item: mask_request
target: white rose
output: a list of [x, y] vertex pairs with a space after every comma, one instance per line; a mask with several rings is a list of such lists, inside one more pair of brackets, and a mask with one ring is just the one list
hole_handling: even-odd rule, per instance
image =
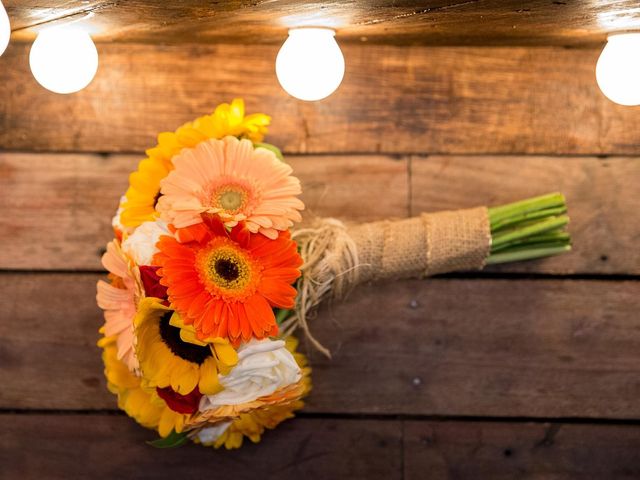
[[205, 445], [210, 445], [214, 443], [227, 429], [231, 425], [232, 421], [224, 421], [226, 422], [221, 422], [211, 427], [204, 428], [199, 431], [196, 436], [201, 443]]
[[127, 237], [122, 244], [122, 249], [128, 256], [132, 258], [137, 265], [151, 265], [153, 256], [158, 250], [155, 246], [161, 235], [168, 235], [172, 236], [165, 221], [161, 220], [145, 222], [138, 226], [134, 233]]
[[244, 404], [273, 393], [279, 389], [297, 383], [302, 375], [301, 371], [292, 354], [286, 349], [284, 340], [259, 340], [253, 339], [238, 349], [238, 362], [228, 375], [220, 375], [219, 379], [224, 390], [214, 395], [203, 396], [200, 403], [200, 411], [204, 411], [214, 409], [220, 406]]
[[112, 219], [112, 227], [116, 230], [120, 231], [120, 232], [128, 234], [132, 233], [133, 229], [129, 227], [125, 227], [121, 222], [121, 215], [123, 211], [123, 205], [127, 200], [125, 196], [121, 196], [119, 206], [115, 215]]

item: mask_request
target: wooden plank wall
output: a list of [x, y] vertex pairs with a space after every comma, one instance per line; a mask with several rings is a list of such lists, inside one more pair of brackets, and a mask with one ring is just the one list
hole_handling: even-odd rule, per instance
[[495, 0], [469, 1], [431, 0], [428, 4], [418, 1], [361, 0], [357, 1], [325, 0], [319, 4], [312, 0], [255, 0], [250, 3], [231, 1], [203, 4], [201, 0], [185, 0], [159, 3], [146, 0], [127, 0], [126, 4], [105, 0], [84, 0], [80, 2], [69, 0], [3, 0], [11, 21], [14, 40], [32, 41], [38, 31], [45, 27], [80, 20], [98, 41], [156, 44], [160, 42], [171, 44], [200, 43], [281, 44], [288, 28], [322, 25], [336, 29], [340, 43], [359, 43], [393, 45], [448, 45], [537, 46], [598, 46], [605, 42], [608, 33], [624, 28], [631, 29], [637, 27], [637, 2], [633, 0], [601, 0], [592, 3], [539, 0]]
[[[640, 110], [612, 105], [596, 89], [593, 70], [598, 51], [555, 48], [448, 48], [360, 46], [345, 47], [348, 71], [340, 91], [325, 101], [306, 105], [281, 92], [273, 73], [274, 47], [100, 45], [100, 74], [86, 90], [71, 96], [55, 96], [38, 87], [28, 71], [28, 47], [12, 44], [0, 61], [0, 303], [3, 307], [0, 325], [0, 478], [143, 478], [175, 478], [187, 464], [191, 475], [211, 473], [255, 479], [255, 465], [263, 477], [374, 478], [443, 478], [628, 478], [640, 475], [640, 383], [638, 379], [640, 342]], [[154, 145], [154, 136], [237, 96], [245, 97], [250, 111], [263, 110], [275, 116], [269, 139], [283, 147], [302, 182], [309, 215], [331, 215], [350, 222], [408, 216], [423, 211], [496, 204], [556, 190], [566, 193], [576, 251], [561, 257], [488, 269], [484, 272], [360, 287], [344, 303], [327, 305], [314, 323], [315, 332], [335, 352], [332, 362], [312, 353], [315, 389], [301, 417], [266, 435], [263, 444], [232, 453], [210, 452], [194, 445], [165, 455], [143, 444], [153, 436], [116, 412], [115, 400], [105, 389], [96, 341], [101, 315], [94, 302], [94, 284], [102, 275], [98, 258], [110, 236], [110, 218], [143, 149]]]

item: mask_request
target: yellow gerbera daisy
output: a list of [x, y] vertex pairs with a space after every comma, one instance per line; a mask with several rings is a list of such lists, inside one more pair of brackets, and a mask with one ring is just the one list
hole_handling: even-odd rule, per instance
[[[212, 446], [217, 449], [223, 446], [227, 449], [233, 449], [241, 447], [245, 436], [254, 443], [258, 443], [266, 429], [272, 429], [285, 420], [294, 417], [294, 412], [303, 408], [304, 404], [302, 398], [306, 397], [311, 389], [311, 382], [310, 378], [311, 370], [304, 355], [297, 351], [298, 341], [293, 337], [287, 337], [286, 342], [286, 347], [293, 355], [296, 361], [302, 370], [303, 377], [300, 383], [303, 387], [302, 394], [293, 399], [286, 399], [281, 403], [266, 405], [241, 414], [231, 421], [230, 425], [212, 442], [202, 442], [207, 446]], [[194, 441], [199, 442], [198, 435], [193, 435]], [[224, 423], [224, 418], [219, 420]]]
[[187, 396], [197, 389], [200, 394], [214, 394], [222, 390], [218, 377], [218, 365], [223, 371], [229, 371], [231, 367], [237, 363], [238, 357], [236, 352], [226, 339], [214, 339], [198, 340], [192, 327], [185, 326], [178, 314], [162, 304], [162, 300], [150, 296], [141, 300], [134, 322], [137, 339], [136, 351], [145, 385], [160, 390], [170, 388], [180, 396]]
[[104, 373], [107, 380], [108, 389], [118, 397], [118, 406], [145, 428], [157, 429], [160, 436], [166, 437], [174, 430], [178, 433], [182, 431], [188, 416], [171, 410], [161, 398], [153, 390], [142, 388], [141, 379], [132, 374], [124, 363], [117, 358], [116, 336], [102, 338], [97, 344], [104, 349], [102, 357], [105, 367]]
[[178, 128], [175, 132], [166, 132], [159, 134], [157, 146], [146, 151], [148, 157], [140, 162], [138, 170], [130, 175], [130, 183], [125, 202], [121, 206], [122, 210], [119, 221], [124, 227], [136, 227], [146, 221], [153, 221], [157, 217], [155, 206], [160, 194], [160, 181], [173, 169], [172, 158], [184, 148], [190, 148], [207, 139], [220, 139], [229, 135], [250, 140], [255, 143], [262, 142], [271, 118], [261, 113], [245, 116], [243, 99], [234, 99], [231, 104], [225, 103], [217, 106], [213, 114], [203, 116]]

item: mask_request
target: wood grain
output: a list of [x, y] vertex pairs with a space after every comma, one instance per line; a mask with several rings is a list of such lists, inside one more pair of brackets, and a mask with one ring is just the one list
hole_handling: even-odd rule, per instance
[[317, 419], [300, 418], [288, 421], [266, 434], [259, 446], [248, 443], [237, 451], [217, 451], [191, 444], [172, 451], [155, 450], [143, 443], [154, 435], [135, 425], [133, 421], [123, 416], [91, 414], [83, 415], [1, 415], [0, 445], [1, 479], [5, 479], [132, 478], [174, 479], [185, 475], [204, 478], [214, 470], [217, 476], [244, 479], [311, 479], [340, 478], [378, 480], [406, 479], [413, 480], [428, 478], [433, 480], [490, 478], [495, 480], [544, 478], [558, 480], [635, 478], [640, 472], [640, 428], [636, 426], [550, 423], [538, 424], [515, 422], [426, 421]]
[[416, 421], [404, 423], [404, 479], [409, 480], [424, 479], [427, 471], [429, 479], [487, 479], [498, 480], [517, 479], [590, 480], [634, 478], [640, 475], [640, 458], [637, 453], [640, 446], [640, 428], [636, 425], [623, 426], [618, 425], [503, 423], [477, 422], [435, 422]]
[[[84, 0], [80, 2], [69, 0], [48, 1], [32, 0], [5, 0], [3, 4], [9, 17], [11, 29], [13, 34], [12, 41], [22, 39], [31, 39], [40, 28], [53, 25], [64, 20], [68, 21], [86, 16], [88, 12], [94, 12], [106, 3], [111, 3], [100, 0]], [[85, 20], [92, 20], [91, 17]]]
[[427, 280], [378, 285], [356, 290], [346, 302], [328, 307], [312, 325], [320, 340], [335, 353], [333, 362], [313, 355], [315, 390], [310, 402], [310, 411], [335, 412], [334, 402], [350, 413], [389, 413], [488, 416], [639, 418], [640, 413], [637, 353], [638, 306], [640, 287], [637, 282], [469, 280]]
[[[640, 286], [637, 282], [569, 281], [441, 280], [399, 282], [359, 288], [344, 302], [327, 306], [312, 324], [313, 332], [335, 353], [332, 362], [315, 353], [311, 354], [314, 386], [306, 411], [321, 413], [554, 417], [640, 418], [637, 351], [640, 340]], [[0, 323], [0, 408], [51, 409], [115, 409], [115, 402], [104, 386], [99, 349], [95, 345], [102, 320], [94, 301], [96, 280], [102, 277], [93, 274], [1, 274], [0, 296], [8, 321]]]
[[611, 0], [595, 2], [554, 2], [543, 0], [530, 0], [525, 3], [515, 0], [450, 1], [438, 0], [429, 2], [374, 0], [345, 2], [334, 0], [321, 2], [284, 0], [242, 2], [234, 1], [202, 3], [196, 0], [157, 3], [147, 0], [129, 0], [125, 3], [105, 1], [63, 2], [4, 0], [14, 27], [14, 39], [30, 40], [39, 27], [60, 24], [60, 19], [82, 19], [81, 12], [92, 12], [94, 16], [83, 19], [82, 24], [93, 32], [98, 40], [123, 42], [170, 43], [219, 42], [256, 44], [261, 43], [283, 43], [288, 28], [303, 26], [326, 26], [338, 29], [339, 39], [343, 42], [360, 42], [402, 45], [418, 44], [473, 45], [584, 45], [604, 42], [607, 32], [638, 28], [640, 21], [636, 2], [629, 0]]
[[[343, 220], [357, 222], [405, 216], [422, 212], [464, 208], [483, 204], [497, 205], [557, 190], [567, 195], [572, 222], [570, 227], [575, 247], [572, 253], [549, 259], [489, 268], [494, 272], [531, 272], [561, 274], [640, 274], [640, 250], [634, 247], [640, 242], [640, 232], [636, 226], [640, 221], [640, 159], [633, 157], [602, 159], [594, 157], [577, 157], [445, 156], [412, 157], [410, 177], [407, 157], [339, 155], [335, 156], [289, 156], [288, 160], [303, 183], [307, 220], [317, 216], [333, 216]], [[110, 222], [120, 196], [126, 190], [128, 173], [134, 169], [141, 156], [125, 155], [0, 153], [0, 203], [10, 214], [0, 218], [0, 269], [96, 270], [101, 268], [99, 260], [104, 246], [112, 237]]]
[[[113, 238], [111, 220], [117, 209], [119, 199], [128, 186], [128, 176], [143, 156], [123, 155], [112, 156], [68, 154], [49, 155], [0, 153], [0, 205], [11, 213], [0, 218], [0, 269], [31, 269], [92, 270], [101, 269], [100, 258], [107, 242]], [[368, 221], [392, 217], [406, 217], [409, 211], [408, 174], [408, 160], [378, 156], [308, 156], [287, 158], [304, 185], [305, 216], [335, 216], [354, 221]], [[379, 202], [381, 190], [385, 192], [384, 202]]]
[[[304, 184], [307, 213], [363, 221], [436, 210], [501, 203], [560, 189], [568, 196], [575, 253], [552, 259], [493, 268], [495, 272], [593, 275], [639, 275], [640, 149], [640, 108], [617, 107], [602, 96], [595, 83], [594, 66], [606, 32], [640, 26], [637, 5], [632, 1], [572, 2], [482, 0], [466, 2], [323, 2], [221, 2], [205, 7], [193, 0], [159, 6], [149, 1], [8, 2], [15, 40], [0, 60], [0, 247], [0, 268], [34, 272], [0, 273], [0, 410], [0, 478], [170, 478], [216, 474], [236, 478], [554, 478], [632, 478], [640, 476], [640, 427], [626, 420], [640, 418], [638, 367], [640, 285], [637, 281], [437, 279], [360, 287], [343, 303], [327, 304], [312, 325], [313, 331], [335, 354], [331, 362], [312, 351], [314, 389], [305, 409], [308, 415], [268, 433], [263, 444], [228, 453], [191, 446], [166, 455], [143, 444], [154, 435], [116, 411], [116, 401], [105, 388], [97, 340], [102, 316], [94, 301], [97, 273], [47, 273], [46, 271], [99, 270], [99, 256], [110, 235], [110, 218], [140, 155], [134, 154], [154, 145], [156, 135], [212, 110], [216, 104], [242, 95], [249, 111], [265, 111], [275, 117], [268, 140], [283, 148]], [[348, 67], [341, 89], [322, 103], [302, 103], [283, 93], [274, 74], [274, 58], [287, 28], [321, 21], [337, 29]], [[37, 85], [28, 68], [28, 44], [39, 28], [82, 18], [90, 10], [94, 16], [83, 21], [99, 41], [100, 69], [92, 85], [77, 94], [58, 97]], [[578, 419], [564, 423], [512, 423], [509, 418]], [[457, 417], [447, 421], [419, 420], [421, 416]], [[495, 421], [461, 421], [459, 417], [491, 417]]]
[[367, 46], [344, 46], [348, 71], [339, 90], [323, 102], [300, 102], [287, 95], [278, 85], [273, 66], [278, 47], [233, 45], [199, 46], [100, 45], [100, 70], [91, 85], [75, 95], [60, 96], [46, 91], [35, 82], [28, 68], [28, 46], [12, 44], [0, 59], [0, 83], [3, 87], [3, 100], [0, 104], [0, 149], [31, 151], [139, 152], [154, 145], [157, 132], [172, 130], [187, 121], [211, 111], [216, 104], [239, 96], [246, 97], [248, 112], [265, 111], [275, 117], [268, 139], [289, 153], [419, 153], [640, 154], [640, 108], [620, 107], [605, 99], [595, 83], [594, 68], [599, 52], [595, 49], [525, 48], [447, 48]]
[[286, 422], [273, 431], [268, 431], [259, 445], [248, 442], [238, 451], [215, 450], [191, 444], [172, 451], [154, 449], [143, 442], [154, 439], [153, 433], [138, 426], [126, 416], [92, 415], [0, 415], [3, 427], [0, 431], [0, 478], [4, 480], [45, 478], [53, 480], [75, 478], [109, 479], [120, 478], [150, 479], [203, 478], [232, 478], [240, 480], [301, 478], [318, 479], [402, 479], [402, 447], [401, 426], [399, 422], [341, 420], [301, 419]]
[[490, 271], [504, 271], [564, 273], [640, 273], [640, 249], [636, 248], [640, 239], [640, 158], [614, 158], [574, 157], [560, 159], [552, 157], [472, 156], [431, 156], [427, 157], [411, 157], [411, 202], [412, 216], [424, 211], [434, 211], [461, 207], [465, 205], [499, 205], [522, 199], [556, 191], [565, 193], [571, 220], [569, 228], [573, 243], [573, 251], [569, 254], [537, 261], [492, 267]]

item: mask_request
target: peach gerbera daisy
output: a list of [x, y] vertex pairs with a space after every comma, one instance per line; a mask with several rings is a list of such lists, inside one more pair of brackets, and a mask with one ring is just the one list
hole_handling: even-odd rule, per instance
[[120, 222], [125, 228], [132, 229], [146, 221], [153, 221], [157, 219], [156, 205], [160, 192], [160, 181], [173, 169], [172, 158], [184, 148], [191, 148], [210, 138], [220, 139], [228, 135], [249, 139], [253, 142], [262, 142], [271, 118], [263, 113], [245, 115], [244, 100], [235, 98], [231, 103], [225, 103], [218, 105], [212, 114], [200, 117], [179, 127], [175, 132], [166, 132], [158, 134], [158, 142], [156, 146], [146, 151], [147, 158], [141, 161], [136, 172], [130, 175], [129, 187], [121, 206]]
[[123, 361], [131, 371], [136, 371], [139, 367], [134, 348], [134, 329], [133, 320], [136, 314], [136, 303], [143, 296], [141, 283], [132, 265], [121, 249], [118, 241], [114, 240], [107, 245], [107, 250], [102, 258], [102, 264], [110, 272], [111, 284], [100, 280], [97, 284], [97, 293], [96, 297], [98, 306], [104, 310], [105, 326], [105, 336], [110, 337], [115, 335], [117, 347], [117, 358]]
[[299, 180], [291, 175], [292, 168], [278, 159], [272, 151], [259, 147], [255, 149], [251, 141], [228, 136], [221, 140], [212, 139], [202, 142], [193, 148], [184, 150], [173, 159], [174, 170], [161, 181], [161, 196], [158, 201], [157, 209], [165, 220], [177, 228], [182, 228], [202, 222], [201, 213], [217, 214], [227, 227], [232, 227], [245, 220], [247, 228], [253, 233], [260, 233], [274, 240], [280, 231], [288, 230], [295, 221], [301, 221], [300, 211], [305, 207], [297, 197], [302, 192]]
[[216, 216], [205, 215], [202, 223], [188, 229], [197, 232], [181, 238], [190, 237], [190, 241], [180, 244], [174, 237], [162, 236], [157, 245], [159, 251], [154, 257], [154, 264], [159, 265], [160, 283], [167, 287], [168, 297], [173, 307], [178, 311], [186, 325], [193, 325], [199, 339], [215, 337], [227, 338], [236, 345], [253, 337], [260, 339], [277, 334], [277, 327], [272, 307], [293, 308], [297, 290], [291, 285], [300, 275], [301, 258], [297, 252], [296, 244], [290, 237], [289, 232], [283, 232], [274, 240], [269, 240], [264, 235], [251, 234], [242, 223], [228, 231]]

